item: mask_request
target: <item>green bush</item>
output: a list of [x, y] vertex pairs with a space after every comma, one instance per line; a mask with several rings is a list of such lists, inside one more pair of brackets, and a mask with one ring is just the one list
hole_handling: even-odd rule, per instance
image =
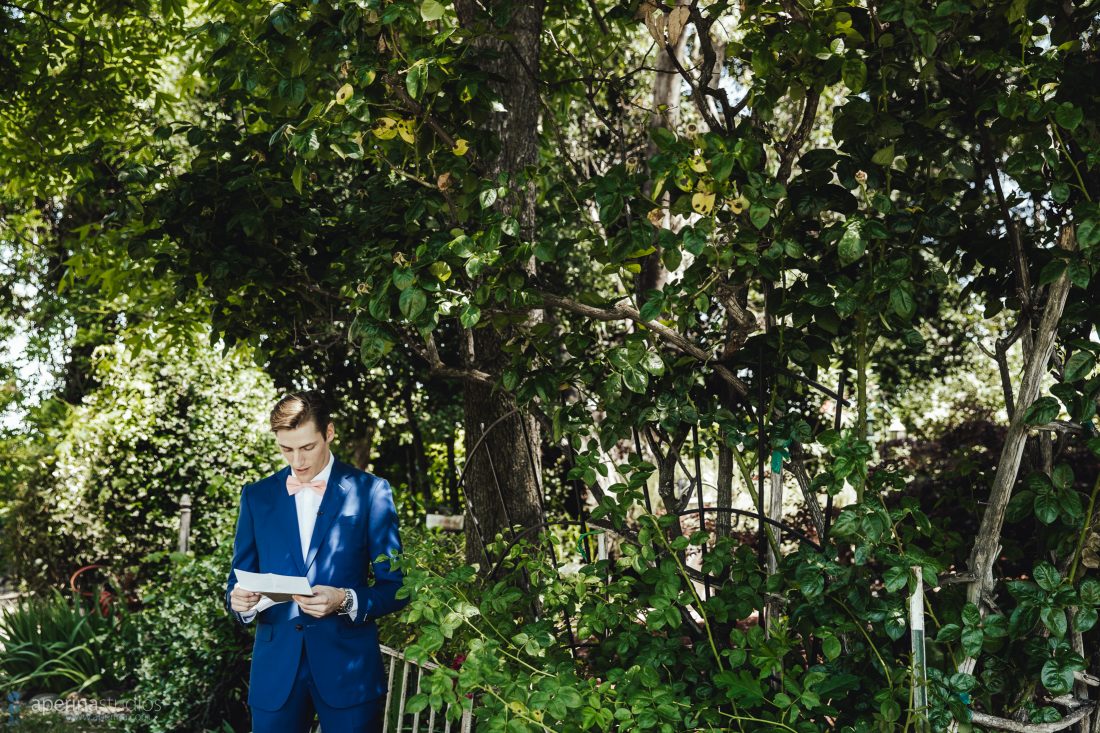
[[95, 602], [67, 598], [55, 591], [47, 597], [26, 597], [0, 614], [0, 669], [4, 692], [19, 691], [25, 700], [37, 693], [99, 692], [119, 689], [127, 676], [126, 646], [132, 638], [131, 615], [118, 603], [104, 614]]
[[201, 731], [222, 728], [223, 724], [238, 730], [245, 730], [248, 717], [246, 704], [252, 632], [244, 629], [227, 616], [222, 595], [227, 570], [231, 563], [231, 543], [226, 542], [212, 554], [199, 558], [173, 553], [170, 572], [163, 579], [149, 583], [142, 589], [143, 611], [136, 615], [136, 642], [131, 655], [135, 685], [128, 700], [135, 713], [130, 723], [131, 730], [141, 733], [166, 733], [170, 731]]
[[[495, 576], [479, 575], [472, 566], [442, 566], [429, 545], [410, 546], [401, 561], [411, 599], [401, 618], [417, 635], [405, 654], [441, 665], [426, 676], [407, 710], [473, 707], [479, 731], [570, 733], [595, 730], [661, 731], [710, 730], [867, 733], [908, 728], [922, 712], [934, 730], [946, 730], [954, 720], [967, 720], [972, 709], [1001, 711], [1041, 690], [1045, 700], [1068, 693], [1086, 661], [1072, 650], [1071, 631], [1086, 633], [1085, 645], [1094, 644], [1100, 608], [1100, 581], [1041, 562], [1026, 570], [1031, 580], [1011, 580], [996, 612], [983, 617], [957, 584], [926, 596], [929, 708], [917, 712], [909, 702], [914, 676], [907, 609], [919, 566], [929, 587], [948, 566], [955, 543], [930, 522], [917, 499], [904, 495], [908, 477], [894, 470], [869, 471], [865, 501], [843, 508], [833, 527], [831, 540], [819, 550], [805, 543], [781, 559], [777, 572], [767, 575], [752, 547], [732, 538], [715, 540], [706, 530], [680, 537], [676, 517], [632, 514], [655, 467], [632, 456], [623, 477], [594, 513], [594, 519], [614, 525], [624, 538], [618, 558], [579, 565], [579, 572], [565, 574], [543, 549], [524, 542], [510, 546], [498, 535], [491, 552], [506, 555]], [[702, 565], [711, 589], [708, 598], [697, 570], [689, 569], [684, 556], [707, 545]], [[1057, 721], [1057, 709], [1026, 703], [1031, 722]], [[972, 674], [958, 671], [961, 659], [981, 653], [984, 664]], [[1034, 537], [1014, 539], [1014, 547], [1033, 547]], [[756, 615], [767, 606], [767, 624]], [[570, 548], [556, 546], [558, 559]]]
[[[269, 379], [238, 350], [222, 355], [206, 343], [203, 333], [167, 339], [164, 334], [150, 333], [140, 351], [118, 342], [97, 352], [96, 387], [81, 404], [67, 407], [52, 401], [42, 405], [28, 423], [43, 426], [25, 435], [20, 466], [8, 480], [1, 478], [4, 530], [3, 552], [14, 575], [33, 587], [63, 584], [77, 567], [95, 562], [109, 564], [116, 574], [141, 565], [146, 554], [177, 547], [179, 499], [186, 492], [192, 497], [192, 550], [203, 556], [233, 532], [240, 486], [266, 475], [281, 464], [264, 420], [275, 393]], [[18, 445], [20, 436], [11, 436], [5, 443]]]

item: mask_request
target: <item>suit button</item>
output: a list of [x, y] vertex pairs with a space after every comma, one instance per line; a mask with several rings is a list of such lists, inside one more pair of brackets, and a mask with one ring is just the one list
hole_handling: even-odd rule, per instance
[[298, 624], [294, 626], [297, 631], [302, 631], [303, 629], [303, 625], [299, 624]]

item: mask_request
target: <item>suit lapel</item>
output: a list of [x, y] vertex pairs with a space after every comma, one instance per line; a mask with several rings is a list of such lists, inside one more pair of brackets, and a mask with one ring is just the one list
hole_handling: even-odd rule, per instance
[[306, 574], [314, 563], [322, 541], [329, 531], [339, 512], [352, 484], [351, 478], [347, 473], [342, 462], [335, 460], [331, 474], [319, 508], [319, 514], [315, 523], [305, 563]]
[[277, 486], [274, 492], [275, 496], [277, 521], [282, 536], [293, 539], [289, 553], [293, 560], [301, 576], [306, 576], [307, 569], [301, 554], [296, 503], [293, 496], [286, 491], [286, 481], [291, 469], [286, 467], [275, 475]]

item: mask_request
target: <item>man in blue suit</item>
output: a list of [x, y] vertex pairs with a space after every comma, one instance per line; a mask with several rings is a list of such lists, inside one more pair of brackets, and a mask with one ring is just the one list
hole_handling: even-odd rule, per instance
[[[318, 392], [301, 392], [282, 397], [272, 410], [270, 424], [288, 467], [242, 489], [233, 558], [225, 594], [227, 608], [241, 624], [256, 623], [248, 702], [252, 711], [253, 733], [308, 733], [316, 711], [324, 733], [375, 733], [381, 730], [387, 682], [374, 619], [402, 608], [408, 601], [394, 597], [403, 580], [401, 572], [391, 568], [388, 556], [402, 552], [396, 511], [389, 482], [334, 459], [329, 449], [335, 433], [328, 409]], [[294, 596], [293, 602], [278, 603], [237, 586], [233, 569], [307, 577], [313, 596]], [[369, 571], [373, 570], [374, 584], [368, 584]]]

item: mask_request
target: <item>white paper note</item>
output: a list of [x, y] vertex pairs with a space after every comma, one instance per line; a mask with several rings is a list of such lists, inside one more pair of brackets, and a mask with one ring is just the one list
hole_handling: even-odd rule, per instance
[[290, 576], [271, 573], [255, 573], [239, 569], [234, 569], [238, 585], [243, 589], [260, 593], [274, 603], [280, 603], [292, 600], [292, 595], [313, 596], [311, 586], [307, 578], [302, 576]]

